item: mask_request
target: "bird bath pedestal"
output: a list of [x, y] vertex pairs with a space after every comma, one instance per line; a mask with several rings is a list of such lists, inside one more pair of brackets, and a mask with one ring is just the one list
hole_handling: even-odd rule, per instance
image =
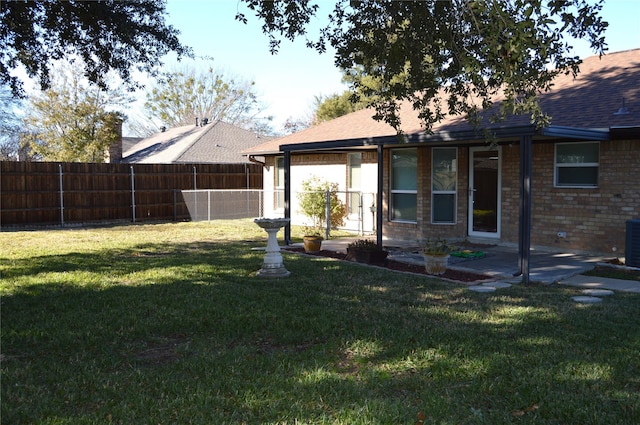
[[257, 225], [265, 230], [268, 234], [268, 239], [265, 256], [263, 261], [262, 268], [258, 271], [257, 276], [262, 277], [287, 277], [291, 274], [284, 266], [276, 236], [279, 229], [289, 223], [290, 219], [288, 218], [259, 218], [254, 220]]

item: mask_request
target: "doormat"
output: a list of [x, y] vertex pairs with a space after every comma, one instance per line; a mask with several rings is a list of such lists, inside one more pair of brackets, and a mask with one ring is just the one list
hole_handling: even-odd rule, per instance
[[485, 256], [486, 255], [484, 252], [480, 251], [464, 250], [460, 250], [462, 251], [454, 251], [449, 254], [452, 256], [463, 258], [481, 258]]

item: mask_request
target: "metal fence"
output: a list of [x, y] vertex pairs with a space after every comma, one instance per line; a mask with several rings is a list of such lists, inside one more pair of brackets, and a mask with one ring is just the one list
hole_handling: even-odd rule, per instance
[[187, 207], [191, 221], [209, 221], [217, 219], [233, 219], [259, 217], [263, 217], [263, 210], [264, 196], [262, 190], [181, 190], [183, 200]]

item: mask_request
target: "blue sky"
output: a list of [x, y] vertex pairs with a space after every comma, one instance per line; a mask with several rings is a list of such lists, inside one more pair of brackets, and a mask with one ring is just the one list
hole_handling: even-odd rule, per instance
[[[261, 24], [239, 0], [167, 0], [167, 22], [179, 30], [181, 42], [193, 48], [196, 55], [213, 57], [215, 66], [229, 74], [254, 81], [257, 92], [264, 103], [269, 106], [264, 115], [273, 115], [276, 130], [289, 117], [297, 118], [306, 116], [311, 112], [314, 96], [342, 92], [345, 88], [341, 82], [341, 73], [333, 66], [333, 57], [330, 51], [321, 55], [305, 46], [303, 39], [293, 43], [283, 40], [278, 55], [270, 55], [268, 45], [268, 37], [261, 32]], [[603, 7], [603, 17], [610, 23], [605, 35], [611, 52], [640, 47], [640, 0], [608, 0]], [[316, 28], [331, 10], [335, 2], [318, 0], [321, 9], [315, 24]], [[581, 57], [594, 55], [587, 43], [580, 42], [575, 44], [577, 54]], [[249, 21], [247, 25], [238, 22], [234, 18], [239, 9], [245, 13]]]

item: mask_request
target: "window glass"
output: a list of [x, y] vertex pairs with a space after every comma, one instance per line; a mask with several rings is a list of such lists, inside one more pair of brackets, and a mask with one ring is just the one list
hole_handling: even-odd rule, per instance
[[434, 194], [433, 198], [432, 209], [433, 223], [455, 223], [455, 194]]
[[417, 153], [416, 149], [400, 149], [392, 151], [392, 190], [417, 190]]
[[569, 164], [592, 163], [598, 163], [599, 159], [599, 143], [567, 143], [565, 144], [556, 144], [556, 162], [559, 164]]
[[432, 148], [432, 203], [431, 207], [432, 215], [432, 223], [456, 223], [456, 217], [455, 213], [456, 209], [457, 183], [457, 148]]
[[585, 142], [583, 143], [558, 143], [555, 147], [555, 186], [560, 187], [597, 187], [598, 182], [599, 160], [599, 142]]
[[277, 158], [276, 159], [276, 184], [275, 184], [277, 188], [283, 188], [284, 186], [284, 159], [283, 157], [279, 157]]
[[392, 193], [391, 202], [392, 206], [391, 213], [392, 220], [405, 221], [417, 221], [416, 194], [408, 193]]
[[348, 154], [348, 192], [349, 190], [348, 209], [350, 214], [356, 214], [359, 212], [360, 202], [361, 180], [361, 167], [362, 157], [361, 153]]
[[417, 150], [413, 148], [407, 149], [397, 149], [391, 151], [391, 197], [390, 216], [391, 220], [404, 221], [409, 221], [413, 222], [417, 221]]
[[598, 178], [598, 171], [597, 167], [562, 167], [558, 169], [557, 174], [558, 186], [566, 185], [575, 186], [575, 185], [582, 186], [590, 186], [588, 187], [596, 186]]
[[276, 209], [280, 209], [284, 208], [284, 171], [284, 157], [276, 157], [275, 184], [275, 190]]

